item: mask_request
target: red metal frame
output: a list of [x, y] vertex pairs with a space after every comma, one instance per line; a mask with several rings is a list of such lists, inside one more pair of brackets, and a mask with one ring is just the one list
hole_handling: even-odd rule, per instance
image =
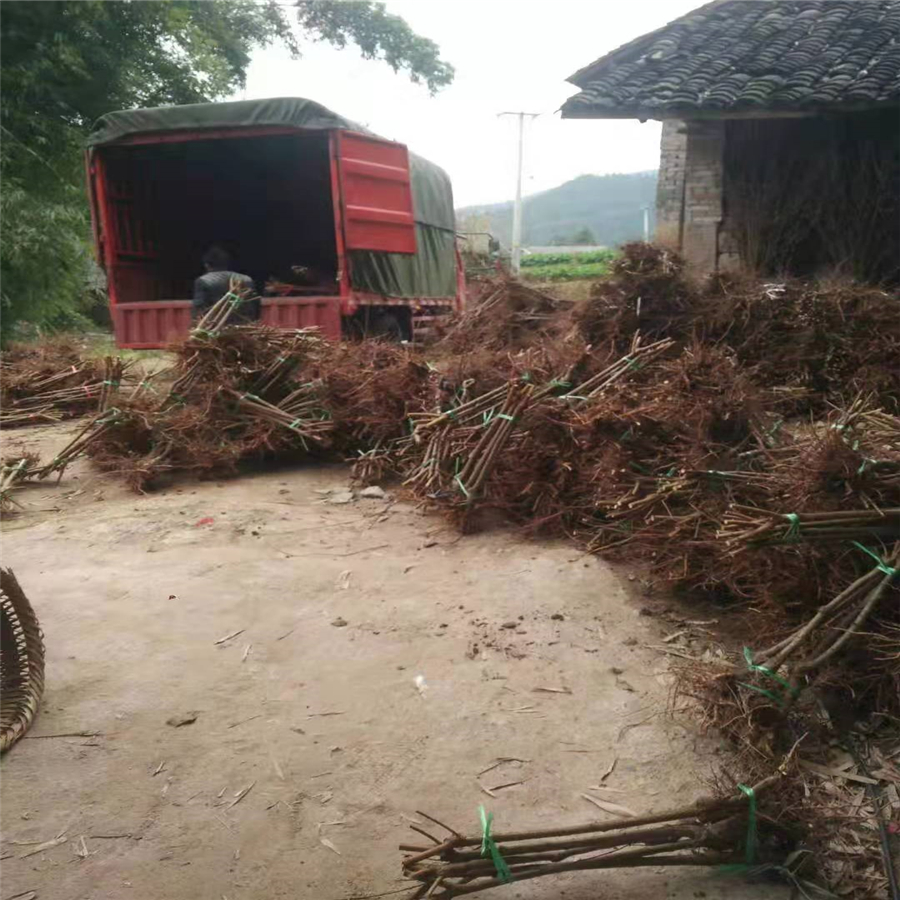
[[340, 198], [340, 184], [337, 157], [337, 136], [335, 131], [330, 131], [329, 136], [329, 147], [331, 182], [331, 189], [334, 212], [335, 240], [338, 270], [337, 275], [341, 311], [342, 315], [351, 316], [356, 312], [356, 306], [352, 297], [350, 285], [348, 263], [345, 246], [343, 226], [343, 219]]
[[386, 297], [368, 292], [354, 290], [350, 293], [356, 309], [363, 306], [408, 306], [412, 308], [423, 307], [448, 307], [456, 309], [457, 305], [455, 298], [406, 298]]
[[[186, 336], [190, 329], [192, 316], [192, 304], [190, 300], [172, 300], [168, 301], [148, 301], [119, 304], [110, 307], [118, 346], [130, 349], [159, 349], [178, 339]], [[153, 337], [152, 341], [144, 339], [148, 330]]]
[[[104, 161], [100, 155], [94, 155], [91, 166], [92, 179], [91, 184], [92, 189], [91, 193], [95, 198], [92, 208], [96, 205], [97, 215], [96, 226], [98, 262], [104, 269], [108, 269], [110, 260], [110, 240], [106, 191], [106, 173]], [[111, 304], [115, 303], [113, 292], [109, 292]]]
[[322, 334], [331, 339], [339, 340], [341, 336], [341, 311], [335, 295], [309, 296], [267, 297], [261, 299], [261, 321], [265, 324], [280, 328], [297, 329], [316, 325]]
[[[92, 221], [98, 262], [107, 270], [110, 306], [118, 346], [135, 349], [151, 349], [163, 347], [171, 340], [185, 335], [190, 328], [191, 300], [170, 300], [123, 302], [116, 294], [112, 268], [117, 264], [118, 242], [111, 218], [106, 166], [101, 149], [88, 155], [87, 164]], [[407, 307], [414, 313], [421, 308], [461, 309], [464, 302], [465, 283], [463, 270], [457, 253], [457, 295], [452, 298], [392, 298], [355, 290], [351, 286], [342, 208], [337, 129], [328, 135], [339, 294], [326, 296], [295, 296], [262, 298], [261, 310], [262, 320], [278, 327], [301, 327], [293, 322], [308, 321], [313, 312], [321, 318], [316, 322], [328, 337], [340, 338], [340, 316], [353, 316], [361, 307], [382, 306]], [[296, 134], [308, 130], [275, 126], [259, 126], [249, 128], [178, 131], [131, 136], [117, 142], [115, 146], [158, 144], [225, 138], [231, 139]], [[141, 322], [171, 329], [164, 335], [157, 333], [159, 339], [146, 340]]]

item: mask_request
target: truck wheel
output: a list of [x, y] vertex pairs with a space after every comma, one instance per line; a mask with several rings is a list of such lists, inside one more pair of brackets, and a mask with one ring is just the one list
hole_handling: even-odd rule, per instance
[[379, 338], [398, 343], [409, 339], [408, 329], [404, 327], [404, 323], [400, 316], [393, 312], [382, 312], [370, 324], [368, 332], [370, 337]]

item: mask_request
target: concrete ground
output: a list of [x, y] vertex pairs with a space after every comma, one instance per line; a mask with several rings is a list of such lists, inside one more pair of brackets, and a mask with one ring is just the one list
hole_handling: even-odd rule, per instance
[[[58, 486], [43, 484], [18, 492], [26, 511], [4, 522], [3, 561], [14, 569], [40, 617], [47, 644], [47, 685], [42, 709], [29, 734], [4, 757], [2, 770], [2, 896], [94, 900], [302, 898], [337, 900], [401, 888], [398, 843], [422, 840], [410, 829], [420, 808], [462, 830], [477, 831], [479, 804], [494, 812], [497, 831], [609, 818], [581, 796], [612, 768], [598, 797], [644, 812], [677, 806], [704, 794], [720, 748], [667, 715], [671, 683], [666, 656], [651, 648], [676, 627], [640, 613], [639, 582], [565, 543], [526, 543], [503, 530], [459, 538], [441, 519], [389, 498], [346, 501], [347, 471], [343, 467], [273, 470], [222, 482], [188, 483], [139, 497], [79, 460]], [[591, 900], [787, 897], [783, 890], [693, 868], [575, 874], [502, 888], [508, 898]], [[19, 438], [48, 456], [74, 427], [57, 426], [3, 434], [7, 454]], [[36, 846], [58, 837], [65, 840], [32, 854]]]

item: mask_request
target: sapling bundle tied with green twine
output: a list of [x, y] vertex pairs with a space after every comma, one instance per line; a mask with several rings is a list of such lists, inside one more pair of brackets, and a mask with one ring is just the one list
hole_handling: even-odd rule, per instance
[[0, 390], [0, 428], [52, 423], [104, 409], [123, 380], [130, 365], [120, 358], [105, 357], [102, 361], [87, 354], [72, 342], [58, 339], [47, 341], [40, 345], [15, 345], [9, 350], [3, 351], [0, 372], [2, 383]]
[[404, 843], [399, 846], [404, 855], [401, 865], [404, 876], [421, 884], [410, 889], [410, 898], [450, 898], [479, 893], [491, 889], [575, 872], [625, 868], [708, 867], [726, 874], [759, 872], [767, 863], [761, 850], [757, 804], [783, 776], [780, 771], [752, 786], [738, 785], [730, 797], [701, 800], [690, 806], [609, 822], [495, 832], [493, 815], [479, 808], [480, 833], [466, 834], [421, 811], [417, 812], [447, 835], [437, 836], [418, 826], [409, 826], [432, 842], [428, 845]]

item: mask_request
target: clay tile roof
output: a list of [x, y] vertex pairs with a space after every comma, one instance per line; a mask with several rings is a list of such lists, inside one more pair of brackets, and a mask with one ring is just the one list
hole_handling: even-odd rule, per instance
[[734, 113], [765, 110], [793, 111], [900, 103], [900, 0], [715, 0], [656, 31], [632, 41], [575, 73], [568, 80], [582, 89], [562, 106], [563, 118], [619, 117], [664, 118], [703, 113]]

